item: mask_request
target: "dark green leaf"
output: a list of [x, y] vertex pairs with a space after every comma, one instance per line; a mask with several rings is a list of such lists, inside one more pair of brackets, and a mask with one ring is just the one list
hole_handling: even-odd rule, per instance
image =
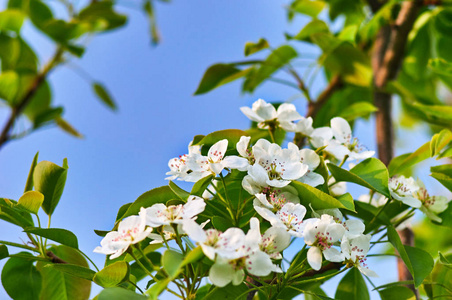
[[214, 228], [220, 231], [225, 231], [231, 227], [233, 227], [231, 220], [224, 218], [220, 216], [213, 216], [212, 221]]
[[169, 186], [174, 193], [182, 200], [185, 202], [186, 202], [190, 194], [190, 193], [184, 190], [178, 186], [173, 181], [169, 181]]
[[73, 264], [49, 264], [44, 266], [46, 267], [44, 268], [52, 268], [64, 273], [67, 274], [80, 278], [92, 281], [94, 276], [96, 272], [88, 268], [81, 266]]
[[255, 53], [260, 51], [264, 49], [266, 49], [270, 47], [269, 43], [265, 39], [261, 38], [257, 43], [249, 42], [246, 43], [244, 52], [245, 56], [248, 56]]
[[123, 288], [117, 287], [110, 287], [105, 289], [98, 295], [97, 300], [125, 300], [123, 299], [132, 300], [144, 300], [148, 299], [148, 298], [144, 296]]
[[237, 129], [228, 129], [226, 130], [222, 130], [213, 132], [207, 135], [195, 144], [192, 145], [203, 145], [202, 151], [205, 151], [206, 155], [210, 147], [219, 141], [224, 139], [228, 139], [228, 145], [227, 150], [236, 150], [236, 145], [239, 141], [242, 136], [247, 136], [247, 133], [241, 130]]
[[382, 290], [380, 290], [379, 293], [382, 300], [415, 300], [416, 298], [413, 292], [408, 288], [404, 286], [395, 286]]
[[413, 276], [415, 285], [416, 288], [421, 285], [424, 280], [431, 272], [433, 268], [434, 264], [433, 259], [430, 254], [423, 250], [414, 247], [403, 245], [397, 232], [392, 226], [388, 226], [388, 236], [389, 240], [394, 247], [399, 253], [402, 259], [410, 272]]
[[8, 249], [6, 245], [0, 244], [0, 260], [1, 260], [8, 257], [9, 255]]
[[333, 164], [329, 163], [328, 167], [332, 174], [335, 178], [337, 182], [342, 181], [352, 182], [363, 186], [378, 192], [383, 195], [389, 198], [389, 191], [388, 186], [389, 178], [388, 171], [383, 163], [379, 160], [375, 158], [368, 158], [357, 165], [349, 171], [343, 169]]
[[173, 192], [169, 186], [163, 186], [151, 190], [145, 193], [140, 196], [129, 206], [127, 210], [122, 216], [118, 216], [117, 221], [122, 220], [122, 219], [132, 215], [137, 215], [139, 212], [141, 207], [147, 208], [157, 203], [165, 203], [170, 200], [178, 198], [176, 194]]
[[248, 288], [243, 282], [242, 284], [235, 286], [231, 284], [228, 285], [222, 288], [217, 288], [219, 287], [212, 286], [211, 289], [204, 299], [205, 300], [216, 300], [220, 299], [229, 300], [242, 300], [246, 299], [246, 297]]
[[118, 108], [117, 107], [114, 100], [112, 98], [110, 94], [102, 84], [98, 82], [94, 82], [92, 85], [93, 89], [95, 93], [102, 102], [106, 105], [113, 110], [115, 110]]
[[351, 209], [344, 206], [340, 201], [325, 193], [321, 191], [306, 184], [294, 180], [291, 184], [297, 191], [300, 199], [300, 203], [307, 207], [311, 204], [314, 209], [318, 210], [319, 209], [336, 208], [340, 208]]
[[72, 248], [78, 249], [78, 241], [76, 235], [70, 231], [65, 229], [51, 228], [41, 228], [29, 227], [24, 229], [25, 232], [35, 234], [54, 241]]
[[335, 295], [335, 299], [342, 300], [366, 300], [370, 299], [368, 290], [365, 282], [361, 274], [357, 268], [352, 268], [347, 273], [342, 279], [339, 284]]
[[220, 86], [245, 76], [249, 73], [251, 69], [249, 68], [243, 70], [236, 68], [234, 64], [223, 64], [221, 63], [210, 66], [206, 71], [194, 95], [200, 95], [208, 92]]
[[[33, 260], [29, 260], [15, 257], [11, 257], [5, 264], [2, 270], [1, 279], [4, 289], [13, 300], [36, 300], [40, 299], [39, 297], [42, 285], [41, 279], [41, 275], [33, 264], [34, 264]], [[21, 252], [23, 255], [32, 257], [32, 255], [26, 252]]]
[[113, 10], [113, 2], [107, 1], [96, 1], [89, 3], [91, 4], [82, 10], [81, 10], [78, 16], [80, 20], [88, 22], [92, 24], [94, 30], [101, 30], [99, 31], [111, 30], [125, 25], [127, 18], [126, 16], [119, 14]]
[[298, 34], [293, 37], [293, 39], [304, 41], [311, 41], [310, 37], [314, 34], [319, 33], [328, 33], [330, 32], [327, 24], [323, 21], [317, 19], [313, 19], [313, 20], [304, 26]]
[[35, 188], [35, 190], [41, 192], [44, 196], [44, 201], [42, 205], [43, 210], [49, 215], [53, 213], [62, 195], [65, 184], [67, 173], [67, 167], [61, 167], [51, 162], [47, 161], [41, 161], [36, 165], [33, 176], [33, 180]]
[[107, 266], [95, 274], [93, 278], [94, 282], [103, 287], [113, 287], [127, 280], [128, 280], [130, 272], [130, 267], [128, 263], [123, 261], [119, 261]]
[[448, 266], [452, 266], [452, 262], [451, 262], [440, 252], [438, 252], [439, 258], [439, 262], [444, 265]]

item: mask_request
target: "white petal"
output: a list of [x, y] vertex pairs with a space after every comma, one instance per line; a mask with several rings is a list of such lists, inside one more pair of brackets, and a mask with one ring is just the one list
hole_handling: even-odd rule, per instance
[[245, 158], [237, 156], [226, 156], [223, 161], [223, 166], [227, 168], [233, 169], [237, 169], [240, 171], [247, 171], [249, 164], [248, 160]]
[[250, 273], [256, 276], [266, 276], [270, 274], [273, 264], [269, 255], [261, 251], [257, 251], [246, 259], [246, 267], [249, 273]]
[[292, 104], [288, 103], [283, 103], [278, 107], [277, 112], [277, 117], [280, 122], [284, 121], [288, 122], [296, 120], [302, 119], [302, 116], [296, 111], [296, 107]]
[[300, 178], [299, 181], [309, 185], [313, 187], [317, 187], [319, 185], [324, 184], [325, 181], [323, 176], [314, 172], [309, 172]]
[[240, 107], [240, 109], [244, 115], [245, 114], [250, 120], [257, 122], [261, 122], [266, 121], [255, 112], [250, 108], [248, 107]]
[[317, 247], [310, 247], [307, 253], [307, 259], [310, 266], [315, 270], [320, 270], [322, 262], [322, 254], [321, 250]]
[[351, 137], [351, 129], [349, 123], [344, 119], [340, 117], [336, 117], [332, 119], [331, 120], [331, 128], [333, 131], [334, 137], [341, 143], [345, 143], [350, 141]]
[[277, 116], [276, 110], [272, 104], [267, 102], [262, 99], [258, 99], [257, 101], [253, 103], [252, 108], [253, 112], [254, 110], [258, 116], [265, 120], [271, 120], [276, 118]]
[[204, 201], [204, 199], [196, 196], [190, 196], [187, 202], [183, 207], [184, 207], [184, 212], [183, 217], [184, 219], [191, 218], [192, 218], [200, 213], [204, 211], [206, 204]]
[[344, 256], [341, 252], [334, 248], [328, 248], [330, 249], [325, 249], [323, 252], [323, 254], [326, 260], [333, 262], [340, 262], [344, 261], [345, 257]]
[[241, 137], [239, 141], [236, 146], [238, 153], [243, 157], [248, 157], [248, 155], [247, 151], [251, 137], [249, 136], [241, 136]]
[[190, 219], [185, 219], [182, 224], [183, 228], [183, 229], [191, 239], [197, 242], [202, 243], [207, 239], [207, 236], [205, 232], [200, 225], [197, 224], [194, 220]]
[[219, 262], [218, 259], [217, 260], [210, 269], [209, 274], [209, 279], [212, 283], [213, 284], [219, 287], [223, 287], [230, 283], [233, 279], [235, 274], [235, 270], [233, 268], [229, 263], [225, 262]]
[[208, 158], [214, 162], [218, 162], [222, 160], [226, 152], [228, 144], [228, 140], [226, 139], [222, 139], [224, 140], [219, 141], [210, 147], [208, 154]]

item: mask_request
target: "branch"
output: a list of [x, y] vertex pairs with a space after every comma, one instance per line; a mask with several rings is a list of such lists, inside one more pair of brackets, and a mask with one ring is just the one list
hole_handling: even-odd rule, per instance
[[61, 264], [67, 264], [69, 263], [55, 255], [53, 252], [49, 251], [47, 251], [46, 254], [50, 259], [51, 257], [51, 261], [52, 263]]
[[31, 84], [27, 91], [23, 97], [19, 102], [17, 106], [12, 107], [11, 114], [6, 123], [0, 134], [0, 148], [7, 142], [10, 140], [10, 132], [13, 127], [15, 122], [32, 99], [35, 94], [41, 85], [45, 80], [49, 73], [60, 61], [63, 53], [63, 48], [59, 47], [51, 60], [35, 78]]
[[315, 117], [321, 107], [324, 105], [334, 92], [338, 90], [343, 87], [343, 83], [339, 75], [337, 75], [332, 78], [327, 87], [319, 96], [315, 102], [309, 102], [308, 108], [308, 112], [306, 116], [307, 117]]

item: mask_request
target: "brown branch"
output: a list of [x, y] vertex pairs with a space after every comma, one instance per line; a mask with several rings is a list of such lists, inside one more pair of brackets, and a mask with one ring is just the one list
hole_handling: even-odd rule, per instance
[[320, 94], [315, 102], [309, 102], [308, 108], [308, 112], [306, 116], [307, 117], [315, 117], [319, 110], [327, 101], [331, 96], [332, 94], [343, 87], [343, 83], [339, 75], [335, 75], [331, 80], [325, 90]]
[[27, 91], [23, 97], [19, 102], [17, 106], [12, 107], [11, 114], [6, 123], [0, 134], [0, 149], [4, 144], [10, 140], [10, 133], [17, 119], [22, 113], [26, 107], [30, 102], [43, 82], [44, 82], [49, 73], [60, 61], [63, 53], [63, 50], [60, 46], [57, 50], [52, 59], [34, 79]]
[[51, 260], [52, 263], [61, 264], [67, 264], [69, 263], [64, 260], [55, 255], [53, 252], [49, 251], [47, 251], [46, 254]]
[[[417, 17], [419, 9], [424, 3], [420, 0], [407, 1], [402, 4], [397, 19], [392, 27], [386, 26], [382, 27], [379, 32], [374, 47], [374, 51], [372, 57], [372, 65], [374, 73], [374, 98], [375, 104], [378, 110], [376, 116], [376, 133], [378, 154], [383, 163], [388, 165], [392, 159], [394, 154], [394, 132], [391, 114], [392, 111], [391, 102], [392, 95], [384, 90], [388, 82], [395, 79], [402, 64], [408, 35], [412, 28]], [[411, 274], [402, 260], [398, 257], [398, 269], [400, 281], [412, 280]], [[414, 245], [414, 235], [412, 230], [408, 228], [398, 232], [401, 238], [403, 244]], [[419, 293], [412, 284], [408, 286], [415, 294], [417, 299], [419, 299]], [[369, 0], [369, 3], [375, 3], [375, 0]], [[374, 11], [375, 7], [371, 6]]]

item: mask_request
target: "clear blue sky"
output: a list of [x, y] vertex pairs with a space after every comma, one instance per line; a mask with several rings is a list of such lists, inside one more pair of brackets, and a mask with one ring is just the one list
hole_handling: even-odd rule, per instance
[[[288, 25], [283, 2], [250, 0], [209, 1], [191, 0], [157, 5], [158, 23], [163, 37], [160, 45], [155, 48], [150, 46], [147, 22], [143, 14], [127, 5], [120, 9], [129, 15], [128, 25], [121, 30], [95, 37], [88, 46], [86, 55], [80, 60], [74, 59], [73, 63], [107, 86], [120, 106], [118, 112], [112, 113], [96, 100], [88, 83], [68, 67], [60, 67], [50, 77], [54, 101], [65, 106], [64, 117], [86, 136], [81, 140], [70, 137], [58, 129], [42, 130], [22, 140], [8, 144], [0, 152], [0, 195], [17, 200], [21, 196], [31, 161], [36, 152], [40, 151], [40, 160], [48, 160], [60, 164], [66, 156], [70, 167], [64, 193], [52, 219], [52, 227], [71, 229], [78, 237], [81, 249], [90, 255], [98, 265], [103, 265], [105, 256], [91, 252], [102, 240], [94, 234], [93, 229], [109, 230], [121, 205], [133, 201], [144, 192], [167, 183], [164, 179], [168, 160], [187, 151], [187, 145], [194, 135], [230, 128], [246, 129], [249, 123], [239, 110], [240, 106], [249, 105], [258, 98], [274, 101], [288, 100], [296, 90], [272, 83], [265, 84], [252, 95], [241, 95], [239, 83], [230, 84], [203, 96], [192, 96], [206, 68], [213, 63], [243, 60], [243, 47], [246, 41], [256, 41], [261, 37], [266, 37], [274, 48], [285, 42], [283, 32], [296, 33], [308, 19], [298, 18]], [[25, 24], [23, 33], [44, 61], [53, 53], [51, 44], [45, 37], [31, 30], [30, 24]], [[374, 259], [370, 264], [382, 277], [375, 282], [380, 284], [396, 279], [396, 271], [392, 260], [383, 264]], [[19, 229], [2, 222], [0, 226], [0, 239], [19, 242], [23, 235]], [[375, 149], [371, 134], [372, 126], [363, 122], [356, 134], [371, 149]], [[298, 47], [299, 52], [309, 59], [312, 49]], [[294, 102], [303, 114], [305, 103], [299, 99]], [[334, 283], [328, 285], [328, 294], [333, 295], [336, 287]], [[319, 90], [324, 82], [320, 78], [312, 89]], [[5, 122], [6, 110], [0, 109], [0, 121]], [[1, 288], [0, 298], [8, 297]], [[381, 271], [389, 267], [391, 272]]]

